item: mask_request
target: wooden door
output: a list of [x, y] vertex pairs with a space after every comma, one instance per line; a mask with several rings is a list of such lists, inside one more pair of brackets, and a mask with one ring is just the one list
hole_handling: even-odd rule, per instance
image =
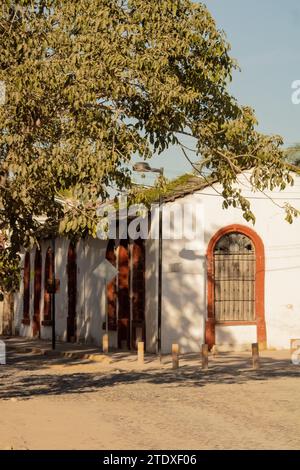
[[67, 341], [71, 342], [75, 342], [76, 338], [76, 314], [77, 292], [77, 268], [76, 251], [76, 247], [74, 243], [70, 241], [68, 252], [67, 270], [68, 280], [68, 305], [67, 328]]
[[[108, 331], [117, 331], [117, 296], [116, 291], [117, 293], [116, 282], [116, 276], [107, 284], [107, 297], [108, 319]], [[109, 240], [106, 253], [106, 258], [115, 268], [117, 263], [116, 259], [115, 244], [115, 240]], [[106, 324], [104, 321], [103, 326], [103, 330], [106, 330]]]
[[[123, 349], [136, 349], [136, 341], [145, 341], [145, 249], [143, 240], [132, 241], [124, 240], [120, 241], [117, 251], [115, 249], [115, 243], [112, 239], [108, 244], [106, 255], [106, 259], [113, 265], [118, 267], [118, 276], [111, 281], [107, 286], [108, 320], [108, 328], [111, 332], [117, 330], [118, 344], [118, 348]], [[105, 331], [106, 326], [104, 321], [103, 328]]]
[[51, 248], [49, 246], [46, 253], [45, 261], [44, 282], [44, 317], [41, 325], [48, 326], [52, 326], [52, 312], [53, 308], [52, 303], [52, 295], [49, 291], [49, 286], [53, 284], [54, 280], [54, 254]]
[[130, 349], [130, 309], [129, 286], [129, 259], [128, 240], [121, 240], [118, 251], [118, 320], [118, 347], [122, 349], [126, 348]]
[[42, 259], [40, 250], [37, 249], [35, 254], [34, 271], [34, 304], [33, 327], [33, 336], [40, 337], [40, 303], [41, 299], [42, 269]]
[[30, 254], [28, 251], [25, 255], [24, 264], [23, 282], [24, 286], [23, 299], [23, 316], [22, 323], [26, 325], [30, 325]]

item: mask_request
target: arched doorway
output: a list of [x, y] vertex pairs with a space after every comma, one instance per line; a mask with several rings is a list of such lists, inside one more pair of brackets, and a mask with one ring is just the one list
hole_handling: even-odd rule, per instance
[[50, 291], [49, 287], [53, 285], [54, 279], [54, 254], [51, 248], [49, 246], [46, 253], [45, 262], [44, 288], [44, 316], [42, 324], [44, 326], [52, 326], [52, 312], [53, 308], [52, 303], [52, 295]]
[[23, 285], [24, 283], [23, 304], [23, 316], [22, 323], [25, 325], [30, 325], [30, 253], [26, 251], [24, 262]]
[[[113, 278], [107, 285], [107, 297], [108, 319], [108, 331], [117, 331], [117, 309], [116, 286], [116, 278]], [[106, 259], [116, 268], [116, 259], [115, 244], [115, 240], [109, 240], [106, 253]], [[104, 323], [103, 327], [104, 331], [106, 329], [106, 325]]]
[[130, 271], [129, 248], [128, 240], [121, 240], [118, 249], [118, 288], [117, 292], [118, 304], [118, 347], [122, 349], [130, 349], [130, 276]]
[[252, 229], [239, 225], [232, 225], [218, 231], [209, 243], [207, 254], [208, 294], [206, 333], [206, 342], [210, 348], [215, 344], [216, 332], [216, 325], [226, 326], [257, 325], [257, 340], [262, 348], [266, 348], [266, 330], [264, 310], [264, 281], [265, 271], [264, 248], [262, 240]]
[[41, 253], [39, 249], [37, 249], [35, 254], [34, 271], [34, 304], [33, 327], [33, 336], [38, 337], [40, 336], [40, 303], [41, 299], [42, 267], [42, 260]]
[[[106, 258], [110, 263], [118, 269], [118, 275], [107, 286], [108, 329], [108, 331], [117, 331], [117, 344], [119, 349], [136, 349], [136, 345], [137, 341], [145, 341], [145, 247], [144, 240], [122, 240], [118, 241], [110, 240], [107, 247]], [[106, 327], [104, 322], [103, 328], [105, 331]]]
[[77, 271], [76, 248], [75, 243], [71, 241], [69, 245], [68, 254], [67, 266], [68, 284], [68, 306], [67, 329], [67, 341], [71, 342], [75, 342], [76, 338], [76, 313], [77, 291]]

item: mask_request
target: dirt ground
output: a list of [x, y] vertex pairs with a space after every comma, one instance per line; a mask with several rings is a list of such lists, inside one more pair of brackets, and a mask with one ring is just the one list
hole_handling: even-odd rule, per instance
[[139, 366], [134, 355], [118, 354], [95, 361], [42, 356], [37, 353], [22, 353], [12, 350], [8, 355], [7, 365], [0, 367], [0, 449], [12, 449], [162, 449], [300, 449], [300, 366], [291, 365], [289, 352], [266, 352], [262, 354], [261, 367], [257, 372], [251, 369], [250, 354], [224, 354], [209, 358], [210, 367], [208, 372], [201, 371], [200, 358], [196, 355], [186, 356], [180, 360], [180, 369], [172, 371], [170, 357], [165, 357], [162, 364], [155, 358], [147, 356], [145, 366]]

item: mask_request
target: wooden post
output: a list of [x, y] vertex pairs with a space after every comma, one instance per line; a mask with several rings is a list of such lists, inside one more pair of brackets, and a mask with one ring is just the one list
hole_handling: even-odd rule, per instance
[[202, 369], [204, 370], [208, 370], [208, 344], [203, 344], [202, 347]]
[[105, 334], [104, 333], [102, 342], [103, 346], [103, 353], [108, 353], [109, 351], [109, 338], [108, 334]]
[[253, 369], [258, 369], [259, 367], [259, 347], [258, 343], [253, 343], [252, 346], [252, 355]]
[[141, 365], [145, 364], [144, 363], [144, 342], [138, 342], [138, 363]]
[[291, 349], [291, 360], [294, 365], [299, 365], [300, 355], [300, 339], [291, 339], [290, 347]]
[[299, 349], [300, 341], [300, 339], [291, 339], [290, 342], [290, 348], [291, 354], [292, 354]]
[[172, 367], [173, 369], [177, 369], [179, 366], [179, 345], [177, 344], [172, 344]]

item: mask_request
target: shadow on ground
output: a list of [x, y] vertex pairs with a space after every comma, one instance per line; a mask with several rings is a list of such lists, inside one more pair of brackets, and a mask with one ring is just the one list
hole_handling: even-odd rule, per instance
[[[298, 378], [300, 374], [300, 366], [293, 366], [290, 361], [265, 357], [261, 357], [261, 366], [259, 370], [251, 369], [251, 357], [223, 353], [214, 358], [210, 358], [210, 367], [208, 371], [202, 371], [199, 358], [185, 356], [181, 362], [181, 367], [174, 371], [168, 358], [164, 358], [164, 364], [160, 366], [157, 360], [148, 359], [147, 367], [151, 364], [151, 369], [139, 370], [136, 362], [132, 361], [126, 368], [122, 367], [123, 355], [117, 356], [106, 370], [99, 363], [99, 369], [92, 372], [74, 372], [70, 366], [79, 365], [83, 368], [85, 364], [91, 364], [91, 361], [79, 361], [57, 357], [47, 357], [36, 354], [21, 354], [12, 350], [8, 355], [7, 366], [0, 366], [0, 399], [22, 398], [27, 399], [38, 396], [75, 394], [99, 391], [105, 388], [139, 383], [162, 384], [166, 386], [189, 387], [204, 387], [210, 384], [240, 384], [252, 381], [267, 381], [285, 378]], [[60, 367], [60, 373], [55, 372], [55, 366]]]

